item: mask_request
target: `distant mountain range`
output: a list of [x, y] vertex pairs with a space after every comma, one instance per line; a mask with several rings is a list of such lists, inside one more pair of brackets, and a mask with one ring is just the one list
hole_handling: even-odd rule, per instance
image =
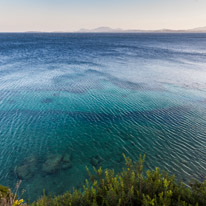
[[113, 29], [115, 28], [105, 27], [97, 27], [99, 28], [91, 29], [81, 29], [77, 31], [67, 32], [69, 31], [55, 31], [51, 32], [33, 31], [28, 31], [25, 33], [206, 33], [206, 27], [200, 27], [191, 29], [183, 30], [177, 30], [167, 29], [151, 30], [147, 30], [129, 29], [127, 30], [119, 28]]
[[200, 27], [192, 29], [184, 30], [175, 30], [169, 29], [151, 30], [140, 30], [132, 29], [126, 30], [119, 28], [115, 29], [108, 27], [97, 27], [99, 28], [91, 29], [81, 29], [75, 32], [82, 33], [153, 33], [151, 32], [160, 33], [206, 33], [206, 27]]

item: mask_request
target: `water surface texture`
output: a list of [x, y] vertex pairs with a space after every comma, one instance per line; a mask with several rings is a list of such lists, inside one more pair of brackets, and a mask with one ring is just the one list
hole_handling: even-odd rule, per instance
[[157, 166], [176, 175], [178, 179], [188, 182], [192, 179], [204, 180], [206, 176], [206, 34], [37, 34], [0, 34], [0, 183], [14, 188], [17, 180], [23, 177], [22, 187], [26, 190], [24, 196], [32, 201], [42, 194], [43, 188], [47, 193], [60, 194], [75, 187], [79, 188], [87, 175], [85, 167], [100, 166], [104, 168], [114, 168], [117, 172], [124, 166], [123, 153], [136, 160], [140, 154], [146, 154], [146, 169], [153, 169]]

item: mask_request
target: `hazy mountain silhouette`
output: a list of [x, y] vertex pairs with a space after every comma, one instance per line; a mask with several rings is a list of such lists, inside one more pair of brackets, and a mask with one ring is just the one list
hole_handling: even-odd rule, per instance
[[99, 28], [91, 29], [81, 29], [76, 32], [81, 33], [140, 33], [144, 32], [147, 33], [151, 32], [162, 33], [188, 33], [192, 32], [193, 33], [202, 32], [206, 32], [206, 27], [200, 27], [192, 29], [182, 30], [163, 29], [155, 30], [145, 30], [131, 29], [127, 30], [119, 28], [114, 29], [109, 27], [97, 27]]
[[96, 28], [92, 29], [84, 29], [84, 28], [77, 31], [67, 32], [69, 31], [55, 31], [51, 32], [37, 31], [28, 31], [25, 33], [206, 33], [206, 26], [204, 27], [199, 27], [191, 29], [183, 30], [177, 30], [162, 28], [164, 29], [153, 30], [149, 30], [131, 29], [127, 29], [129, 30], [119, 28], [101, 27]]

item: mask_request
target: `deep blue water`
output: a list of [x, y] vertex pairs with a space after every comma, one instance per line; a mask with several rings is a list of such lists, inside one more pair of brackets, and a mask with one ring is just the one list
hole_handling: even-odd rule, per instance
[[[33, 200], [40, 196], [44, 188], [47, 193], [60, 194], [75, 187], [80, 187], [87, 175], [85, 167], [100, 166], [112, 168], [118, 171], [123, 167], [124, 163], [122, 152], [133, 159], [138, 159], [139, 154], [146, 154], [145, 169], [153, 169], [157, 166], [176, 175], [178, 179], [188, 183], [191, 179], [204, 180], [206, 176], [206, 34], [37, 34], [6, 34], [0, 34], [0, 183], [14, 188], [19, 176], [17, 170], [22, 166], [31, 171], [31, 175], [23, 180], [21, 187], [26, 190], [24, 197]], [[51, 154], [53, 159], [60, 159], [55, 170], [49, 173], [43, 169]], [[65, 154], [70, 155], [70, 166], [64, 170], [61, 165]]]

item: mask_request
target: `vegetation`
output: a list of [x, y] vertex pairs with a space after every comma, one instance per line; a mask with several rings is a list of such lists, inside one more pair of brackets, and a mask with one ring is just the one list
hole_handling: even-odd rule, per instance
[[[121, 173], [115, 175], [114, 170], [106, 169], [104, 172], [101, 167], [98, 169], [94, 168], [94, 175], [87, 169], [90, 177], [90, 181], [87, 180], [83, 188], [83, 192], [75, 189], [72, 193], [68, 192], [60, 196], [52, 197], [45, 195], [31, 205], [36, 206], [95, 206], [99, 205], [104, 206], [136, 206], [140, 205], [147, 206], [184, 206], [188, 205], [201, 206], [206, 206], [206, 181], [202, 183], [196, 182], [191, 183], [189, 188], [183, 183], [176, 183], [174, 176], [170, 176], [165, 172], [160, 172], [159, 168], [153, 171], [148, 171], [144, 175], [143, 166], [144, 158], [140, 157], [139, 162], [134, 162], [129, 158], [125, 158], [126, 162], [126, 166]], [[23, 203], [19, 203], [20, 206]]]
[[16, 190], [15, 194], [12, 194], [11, 190], [7, 187], [0, 185], [0, 206], [16, 206], [23, 205], [21, 206], [25, 205], [26, 206], [26, 204], [23, 204], [23, 199], [18, 200], [16, 199], [17, 197], [17, 192], [21, 183], [21, 181], [16, 184]]

